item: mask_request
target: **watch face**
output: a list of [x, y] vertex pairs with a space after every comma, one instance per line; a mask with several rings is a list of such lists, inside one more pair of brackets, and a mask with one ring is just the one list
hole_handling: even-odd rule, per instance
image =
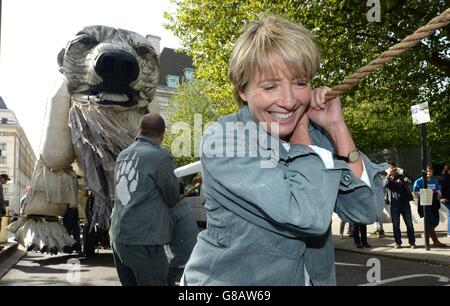
[[358, 160], [359, 156], [359, 152], [358, 150], [354, 150], [349, 153], [348, 158], [350, 162], [356, 162]]

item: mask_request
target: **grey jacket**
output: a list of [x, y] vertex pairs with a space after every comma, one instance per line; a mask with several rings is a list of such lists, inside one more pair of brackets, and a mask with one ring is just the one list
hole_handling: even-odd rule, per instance
[[[371, 184], [371, 188], [351, 172], [344, 161], [334, 160], [334, 168], [326, 169], [322, 159], [307, 145], [292, 145], [288, 153], [280, 144], [278, 164], [273, 168], [261, 168], [261, 161], [273, 148], [268, 141], [257, 139], [258, 156], [233, 158], [209, 156], [205, 153], [205, 146], [222, 141], [231, 135], [223, 137], [215, 127], [206, 131], [202, 141], [202, 159], [207, 215], [207, 229], [199, 234], [198, 240], [185, 270], [184, 279], [187, 285], [305, 285], [305, 267], [313, 285], [335, 285], [334, 252], [330, 227], [333, 210], [345, 221], [369, 224], [377, 220], [383, 209], [383, 185], [377, 173], [385, 168], [372, 163], [362, 154]], [[241, 122], [245, 124], [253, 121], [247, 106], [243, 106], [238, 114], [219, 119], [219, 127], [225, 127], [227, 122]], [[315, 145], [333, 151], [331, 143], [321, 130], [311, 125], [310, 132]], [[248, 134], [237, 133], [234, 137], [237, 142]], [[245, 152], [250, 153], [251, 146], [245, 146]], [[235, 151], [243, 148], [236, 146]]]
[[112, 242], [134, 245], [161, 245], [170, 242], [170, 223], [169, 208], [176, 204], [179, 193], [179, 184], [174, 174], [174, 169], [169, 156], [167, 152], [149, 138], [144, 136], [138, 136], [135, 142], [120, 153], [116, 161], [114, 174], [115, 188], [114, 205], [111, 218], [110, 238]]
[[174, 257], [169, 260], [169, 267], [184, 267], [189, 258], [194, 247], [197, 241], [197, 236], [199, 231], [197, 225], [193, 211], [188, 202], [183, 200], [169, 210], [172, 224], [172, 238], [169, 247]]

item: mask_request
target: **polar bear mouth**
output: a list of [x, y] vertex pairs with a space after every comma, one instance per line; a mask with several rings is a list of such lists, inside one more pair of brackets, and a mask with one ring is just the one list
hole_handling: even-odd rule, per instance
[[106, 92], [100, 92], [102, 93], [95, 94], [95, 95], [91, 93], [89, 96], [90, 100], [101, 105], [115, 105], [125, 107], [131, 107], [137, 104], [138, 102], [131, 97], [130, 95], [124, 94], [110, 93]]
[[129, 96], [125, 94], [118, 94], [112, 93], [102, 92], [98, 94], [97, 93], [97, 97], [105, 101], [107, 101], [121, 103], [127, 102], [131, 100]]
[[129, 95], [125, 94], [121, 94], [104, 92], [101, 92], [95, 95], [96, 99], [96, 103], [103, 105], [116, 105], [126, 107], [130, 107], [135, 105], [138, 103]]
[[138, 104], [138, 94], [134, 90], [130, 89], [126, 92], [116, 92], [100, 91], [94, 86], [89, 89], [89, 90], [83, 93], [89, 96], [90, 100], [101, 105], [115, 105], [125, 107], [131, 107]]

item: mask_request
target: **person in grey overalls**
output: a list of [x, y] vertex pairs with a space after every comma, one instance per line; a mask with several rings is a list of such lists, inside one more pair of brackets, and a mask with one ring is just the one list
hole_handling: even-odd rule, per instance
[[189, 204], [185, 199], [181, 199], [176, 205], [169, 210], [171, 221], [171, 228], [172, 236], [169, 245], [170, 253], [174, 256], [169, 258], [169, 271], [167, 281], [169, 286], [175, 286], [179, 281], [185, 266], [197, 241], [197, 236], [199, 231], [193, 211]]
[[381, 215], [383, 207], [383, 186], [379, 175], [388, 165], [376, 165], [358, 150], [344, 121], [339, 96], [325, 103], [325, 95], [330, 88], [311, 88], [311, 81], [319, 64], [319, 52], [311, 33], [302, 26], [278, 17], [267, 16], [246, 26], [234, 45], [228, 72], [240, 109], [238, 113], [223, 117], [205, 131], [201, 146], [201, 162], [203, 166], [207, 216], [207, 229], [199, 233], [197, 243], [186, 266], [182, 280], [183, 285], [336, 285], [334, 251], [330, 225], [334, 211], [345, 222], [371, 224]]
[[116, 268], [121, 282], [123, 286], [150, 285], [167, 285], [168, 260], [163, 246], [171, 240], [169, 208], [175, 205], [179, 196], [179, 186], [169, 154], [159, 146], [164, 138], [165, 126], [164, 121], [159, 114], [152, 113], [144, 116], [141, 121], [135, 142], [120, 153], [116, 161], [114, 174], [115, 186], [114, 205], [111, 220], [110, 237]]

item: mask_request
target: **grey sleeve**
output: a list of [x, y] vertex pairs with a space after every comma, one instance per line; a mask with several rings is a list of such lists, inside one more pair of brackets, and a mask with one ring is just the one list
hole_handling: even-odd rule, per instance
[[[287, 172], [279, 165], [272, 168], [261, 168], [261, 157], [217, 157], [204, 153], [201, 158], [205, 176], [205, 190], [207, 197], [239, 216], [257, 225], [267, 229], [287, 236], [296, 237], [300, 235], [322, 235], [328, 231], [331, 220], [336, 198], [327, 191], [328, 184], [334, 185], [335, 195], [337, 194], [337, 184], [339, 180], [323, 171], [323, 164], [320, 158], [309, 147], [295, 144], [294, 155]], [[202, 140], [202, 152], [207, 152], [208, 145], [218, 144], [222, 139], [221, 134], [207, 129]], [[246, 135], [237, 135], [236, 144], [246, 140], [238, 139]], [[245, 156], [244, 152], [237, 151], [235, 156]], [[246, 150], [244, 145], [240, 150]]]
[[174, 173], [174, 168], [168, 156], [165, 156], [160, 162], [156, 174], [156, 183], [162, 194], [164, 201], [169, 208], [174, 206], [177, 202], [179, 195], [179, 184], [177, 179]]
[[[368, 175], [370, 186], [369, 186], [352, 172], [348, 167], [346, 162], [339, 160], [334, 160], [335, 168], [342, 170], [336, 204], [335, 211], [343, 221], [350, 222], [368, 224], [375, 222], [382, 213], [384, 205], [384, 186], [379, 174], [389, 167], [388, 163], [378, 164], [372, 163], [366, 155], [361, 153], [365, 168]], [[314, 129], [309, 130], [315, 144], [332, 152], [335, 151], [326, 133], [320, 128], [314, 126]]]
[[343, 178], [340, 185], [335, 211], [341, 219], [347, 222], [351, 222], [365, 224], [370, 224], [376, 221], [381, 216], [384, 206], [384, 185], [379, 173], [387, 169], [387, 164], [374, 164], [363, 154], [361, 153], [370, 182], [370, 187], [358, 177], [352, 174], [351, 170], [344, 170]]

